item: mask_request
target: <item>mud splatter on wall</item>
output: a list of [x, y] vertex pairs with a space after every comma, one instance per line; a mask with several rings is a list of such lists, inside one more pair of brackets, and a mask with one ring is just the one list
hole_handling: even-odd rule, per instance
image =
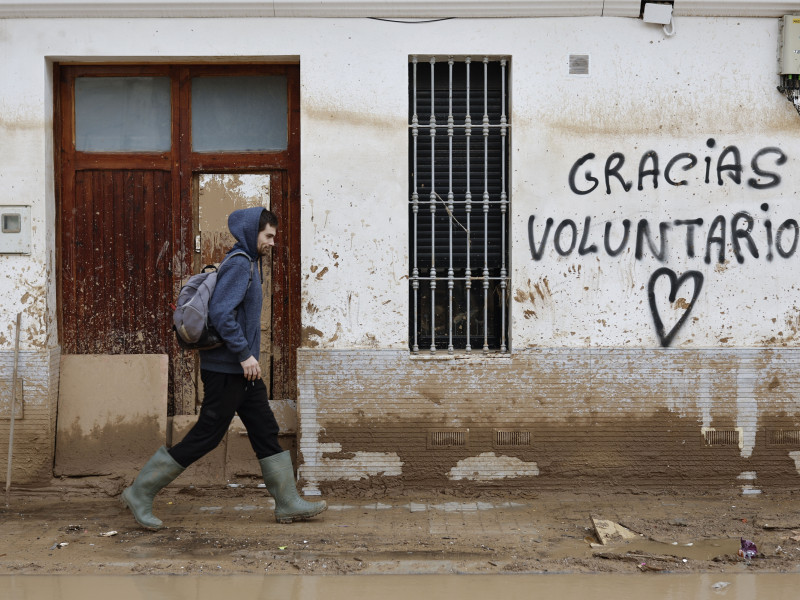
[[299, 353], [300, 418], [302, 423], [299, 447], [305, 461], [300, 471], [307, 493], [343, 488], [343, 481], [359, 480], [357, 489], [348, 484], [347, 491], [432, 487], [438, 489], [514, 488], [529, 489], [610, 483], [648, 487], [679, 484], [685, 487], [746, 485], [762, 487], [800, 487], [797, 457], [800, 450], [800, 375], [795, 367], [800, 350], [784, 349], [739, 351], [730, 349], [681, 350], [639, 349], [535, 349], [518, 352], [503, 361], [486, 357], [434, 359], [411, 357], [403, 351], [302, 349]]
[[198, 202], [199, 218], [198, 229], [200, 233], [202, 261], [219, 262], [227, 251], [235, 242], [227, 227], [228, 216], [235, 210], [254, 206], [270, 207], [270, 176], [259, 174], [200, 174], [198, 182]]

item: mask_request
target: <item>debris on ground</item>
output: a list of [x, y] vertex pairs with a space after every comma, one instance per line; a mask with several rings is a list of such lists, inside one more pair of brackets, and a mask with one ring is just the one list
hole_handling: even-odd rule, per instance
[[757, 547], [752, 541], [741, 538], [741, 547], [738, 552], [739, 556], [749, 560], [753, 558], [758, 555]]
[[[742, 539], [757, 544], [756, 555], [746, 563], [747, 572], [800, 572], [800, 519], [796, 517], [799, 493], [775, 489], [756, 497], [741, 497], [737, 489], [699, 493], [639, 490], [635, 493], [599, 491], [541, 491], [534, 496], [498, 492], [458, 496], [452, 493], [371, 496], [353, 489], [351, 495], [338, 497], [325, 493], [330, 509], [319, 517], [287, 527], [275, 523], [270, 500], [250, 482], [236, 490], [222, 484], [214, 488], [178, 488], [155, 499], [154, 510], [167, 527], [154, 532], [139, 527], [128, 510], [104, 492], [69, 488], [59, 481], [59, 489], [18, 492], [11, 507], [0, 508], [4, 545], [0, 559], [0, 574], [120, 575], [133, 573], [158, 575], [209, 572], [228, 574], [301, 574], [545, 573], [633, 573], [641, 577], [658, 573], [716, 573], [706, 584], [724, 581], [728, 573], [744, 567], [745, 559], [737, 555]], [[763, 529], [762, 524], [792, 524], [792, 529]]]
[[618, 523], [609, 520], [597, 518], [593, 516], [591, 518], [598, 539], [602, 545], [609, 545], [621, 542], [627, 540], [636, 539], [640, 537], [638, 534], [623, 526]]
[[56, 542], [49, 548], [50, 550], [59, 549], [67, 546], [70, 544], [67, 542], [59, 542], [61, 543]]

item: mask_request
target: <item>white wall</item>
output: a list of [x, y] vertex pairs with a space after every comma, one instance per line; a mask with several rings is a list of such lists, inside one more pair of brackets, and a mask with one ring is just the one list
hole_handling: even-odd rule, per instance
[[[666, 266], [678, 274], [697, 270], [705, 281], [690, 316], [671, 341], [673, 346], [692, 347], [796, 345], [798, 321], [796, 256], [769, 260], [765, 218], [772, 221], [773, 233], [784, 220], [799, 218], [794, 195], [797, 188], [800, 116], [777, 91], [777, 22], [772, 20], [680, 19], [675, 37], [666, 39], [659, 29], [633, 21], [571, 29], [570, 22], [559, 22], [547, 39], [562, 42], [546, 46], [531, 40], [518, 54], [535, 59], [514, 62], [514, 202], [513, 341], [514, 346], [659, 346], [648, 298], [648, 281], [656, 269]], [[580, 237], [586, 216], [593, 220], [589, 242], [599, 245], [598, 253], [561, 257], [554, 251], [551, 237], [540, 261], [531, 259], [528, 216], [535, 215], [534, 240], [540, 244], [546, 218], [554, 219], [553, 229], [564, 219], [576, 221]], [[703, 218], [703, 225], [695, 228], [696, 258], [688, 257], [685, 226], [671, 228], [667, 258], [658, 262], [646, 246], [642, 261], [633, 257], [636, 223], [644, 217], [657, 233], [659, 222]], [[731, 253], [731, 220], [738, 211], [747, 211], [755, 220], [752, 235], [760, 256], [756, 260], [745, 247], [742, 265]], [[781, 184], [759, 191], [745, 183], [754, 176], [750, 159], [764, 147], [778, 147], [788, 157], [784, 165], [775, 165], [776, 153], [760, 158], [760, 169], [780, 174]], [[703, 261], [708, 231], [717, 214], [726, 217], [727, 245], [724, 264]], [[554, 68], [565, 52], [581, 49], [591, 54], [592, 77], [571, 79]], [[715, 168], [725, 146], [739, 147], [743, 169], [740, 186], [723, 174], [723, 185], [718, 185]], [[633, 185], [628, 193], [612, 178], [612, 194], [606, 194], [603, 171], [607, 157], [616, 151], [626, 156], [621, 172]], [[628, 250], [613, 259], [603, 249], [604, 222], [612, 221], [615, 247], [621, 238], [623, 219], [633, 221]], [[600, 184], [591, 194], [577, 195], [570, 190], [568, 179], [574, 161], [590, 152], [597, 156], [578, 170], [577, 187], [589, 189], [583, 173], [589, 168]], [[668, 333], [685, 308], [668, 309], [666, 278], [661, 278], [655, 288], [657, 309]], [[684, 152], [695, 154], [698, 164], [690, 171], [673, 170], [673, 180], [687, 180], [686, 186], [671, 186], [662, 175], [670, 158]], [[657, 151], [661, 172], [656, 190], [651, 176], [638, 191], [637, 168], [643, 153]], [[712, 157], [712, 183], [705, 184], [705, 157]], [[691, 300], [692, 286], [686, 282], [676, 297]], [[782, 244], [788, 251], [794, 233]], [[713, 150], [706, 145], [710, 137], [716, 141]], [[567, 234], [562, 247], [570, 247]]]
[[[799, 215], [793, 204], [800, 152], [800, 117], [777, 91], [778, 19], [682, 18], [676, 23], [677, 35], [667, 39], [660, 28], [636, 19], [600, 18], [457, 20], [412, 25], [361, 19], [0, 19], [0, 204], [33, 204], [33, 253], [30, 257], [0, 256], [0, 306], [0, 350], [12, 348], [15, 312], [23, 309], [23, 349], [55, 345], [54, 195], [52, 165], [52, 86], [49, 61], [245, 60], [291, 57], [301, 63], [302, 236], [303, 320], [309, 342], [320, 348], [406, 348], [408, 310], [407, 63], [410, 54], [511, 56], [512, 347], [659, 346], [647, 293], [648, 280], [657, 268], [701, 272], [705, 282], [689, 317], [671, 341], [677, 347], [796, 345], [798, 257], [766, 259], [765, 217], [777, 225]], [[728, 247], [724, 265], [703, 262], [707, 228], [717, 214], [726, 217], [729, 247], [732, 215], [745, 210], [756, 218], [753, 235], [761, 256], [755, 260], [744, 247], [744, 264], [737, 263]], [[537, 244], [546, 218], [575, 220], [580, 233], [586, 216], [593, 218], [590, 240], [601, 248], [597, 254], [558, 256], [550, 239], [540, 261], [532, 260], [527, 225], [532, 214]], [[659, 221], [703, 218], [694, 238], [699, 257], [686, 257], [685, 228], [673, 227], [667, 260], [659, 263], [647, 249], [642, 260], [634, 260], [635, 223], [645, 217], [655, 230]], [[636, 189], [636, 168], [643, 152], [657, 151], [662, 169], [677, 152], [692, 152], [700, 162], [691, 172], [674, 171], [689, 184], [674, 188], [659, 175], [658, 190], [646, 178], [642, 192]], [[703, 184], [706, 156], [716, 157], [729, 144], [741, 150], [743, 183]], [[777, 167], [771, 154], [761, 159], [762, 169], [779, 173], [781, 184], [765, 191], [749, 187], [751, 157], [763, 147], [780, 147], [788, 161]], [[610, 258], [602, 248], [603, 224], [611, 220], [618, 236], [623, 218], [633, 221], [629, 252]], [[579, 170], [579, 185], [588, 166], [601, 185], [589, 195], [571, 193], [567, 177], [576, 160], [590, 151], [597, 157]], [[635, 183], [627, 194], [612, 180], [612, 194], [605, 194], [602, 173], [606, 158], [615, 151], [626, 155], [622, 175]], [[565, 73], [568, 54], [590, 53], [591, 76], [571, 77]], [[656, 285], [657, 306], [668, 331], [682, 312], [665, 307], [665, 291]], [[717, 140], [713, 151], [706, 147], [708, 137]], [[679, 295], [691, 298], [688, 282]]]
[[[564, 19], [560, 20], [476, 21], [409, 26], [359, 23], [352, 39], [333, 40], [322, 63], [303, 57], [304, 107], [304, 196], [313, 207], [313, 228], [303, 230], [305, 299], [316, 305], [304, 314], [304, 324], [324, 333], [316, 338], [321, 347], [369, 346], [374, 338], [381, 346], [404, 347], [408, 308], [406, 298], [406, 229], [401, 198], [405, 199], [406, 121], [404, 65], [408, 54], [504, 54], [512, 57], [512, 347], [659, 347], [664, 342], [676, 347], [796, 346], [798, 319], [793, 261], [769, 250], [765, 220], [772, 221], [773, 242], [781, 222], [799, 217], [792, 203], [797, 181], [800, 117], [776, 89], [777, 20], [680, 19], [676, 37], [666, 38], [660, 28], [632, 20]], [[662, 339], [657, 335], [647, 287], [652, 274], [663, 266], [680, 276], [690, 270], [703, 276], [702, 287], [685, 323], [669, 335], [693, 298], [692, 283], [681, 284], [673, 307], [668, 306], [668, 276], [659, 277], [655, 286], [655, 310], [664, 325]], [[586, 217], [592, 217], [588, 244], [599, 245], [597, 254], [558, 256], [551, 243], [555, 228], [565, 219], [574, 220], [580, 237]], [[659, 262], [645, 244], [641, 261], [634, 258], [637, 222], [646, 218], [657, 237], [660, 221], [671, 222], [667, 255]], [[745, 239], [739, 238], [744, 263], [734, 258], [731, 233], [733, 216], [743, 210], [754, 217], [752, 237], [760, 256], [754, 259]], [[727, 146], [737, 146], [743, 168], [739, 185], [723, 173], [723, 185], [717, 185], [717, 161]], [[578, 171], [575, 186], [585, 190], [584, 172], [589, 167], [601, 183], [592, 194], [580, 195], [570, 191], [569, 174], [574, 162], [591, 151], [597, 157]], [[612, 178], [612, 194], [606, 194], [603, 174], [606, 158], [616, 151], [626, 156], [620, 173], [634, 185], [628, 193]], [[773, 177], [754, 173], [750, 162], [759, 149], [778, 147], [787, 161], [776, 166], [777, 153], [765, 153], [757, 162], [761, 171], [779, 174], [780, 184], [761, 191], [747, 184], [751, 177], [767, 184]], [[719, 214], [726, 219], [725, 263], [717, 263], [719, 244], [711, 244], [712, 263], [704, 262], [710, 226]], [[613, 248], [619, 244], [624, 219], [632, 221], [628, 250], [613, 258], [604, 251], [602, 235], [606, 220], [613, 223]], [[643, 153], [656, 151], [661, 172], [656, 189], [650, 176], [638, 191], [637, 169]], [[662, 174], [671, 157], [692, 152], [698, 165], [684, 173], [680, 161], [671, 173], [673, 181], [687, 180], [686, 186], [669, 185]], [[591, 76], [569, 77], [566, 67], [568, 53], [590, 53]], [[541, 244], [544, 220], [555, 219], [541, 260], [531, 257], [528, 223], [533, 214], [535, 243]], [[351, 163], [312, 180], [306, 174], [317, 171], [309, 162], [339, 166], [344, 132]], [[696, 257], [687, 256], [687, 228], [673, 222], [701, 218], [704, 225], [692, 228]], [[319, 115], [308, 105], [317, 103], [317, 90], [338, 85], [337, 94], [319, 94], [331, 108]], [[317, 85], [311, 81], [330, 72], [329, 62], [345, 65], [335, 81]], [[369, 65], [354, 66], [359, 41], [372, 47]], [[785, 231], [782, 248], [791, 249], [794, 229]], [[712, 160], [711, 183], [705, 184], [705, 157]], [[363, 37], [375, 33], [391, 41], [382, 45]]]

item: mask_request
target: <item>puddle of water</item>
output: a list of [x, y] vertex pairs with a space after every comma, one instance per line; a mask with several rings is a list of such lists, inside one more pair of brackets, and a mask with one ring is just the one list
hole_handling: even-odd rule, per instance
[[555, 597], [561, 600], [668, 600], [690, 598], [694, 600], [755, 600], [759, 598], [793, 598], [800, 583], [800, 574], [717, 574], [684, 575], [424, 575], [399, 575], [301, 576], [297, 575], [239, 576], [188, 575], [184, 576], [47, 576], [13, 575], [0, 576], [0, 597], [9, 600], [27, 600], [42, 598], [58, 598], [62, 600], [83, 600], [87, 598], [113, 598], [117, 600], [217, 600], [221, 597], [239, 597], [251, 600], [354, 600], [380, 598], [384, 600], [407, 600], [411, 598], [457, 598], [461, 600], [483, 600], [500, 595], [506, 600]]
[[659, 556], [666, 556], [696, 560], [710, 561], [716, 557], [725, 555], [736, 556], [737, 552], [741, 545], [739, 537], [729, 539], [711, 539], [694, 542], [690, 545], [686, 544], [669, 544], [661, 542], [642, 540], [633, 540], [628, 543], [610, 546], [595, 547], [594, 554], [612, 553], [622, 554], [626, 553]]
[[[368, 563], [406, 561], [468, 561], [487, 560], [492, 557], [485, 553], [471, 552], [449, 552], [438, 550], [421, 550], [419, 551], [395, 551], [377, 552], [373, 551], [353, 554], [353, 559]], [[343, 556], [339, 553], [326, 554], [300, 551], [294, 554], [295, 558], [309, 561]]]

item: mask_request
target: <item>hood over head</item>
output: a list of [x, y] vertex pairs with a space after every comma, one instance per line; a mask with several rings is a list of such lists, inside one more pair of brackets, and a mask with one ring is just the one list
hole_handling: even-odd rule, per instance
[[237, 210], [231, 213], [228, 219], [228, 227], [231, 233], [237, 241], [234, 247], [235, 250], [243, 250], [254, 259], [259, 258], [257, 240], [259, 231], [258, 226], [261, 215], [266, 209], [263, 207], [253, 207]]

